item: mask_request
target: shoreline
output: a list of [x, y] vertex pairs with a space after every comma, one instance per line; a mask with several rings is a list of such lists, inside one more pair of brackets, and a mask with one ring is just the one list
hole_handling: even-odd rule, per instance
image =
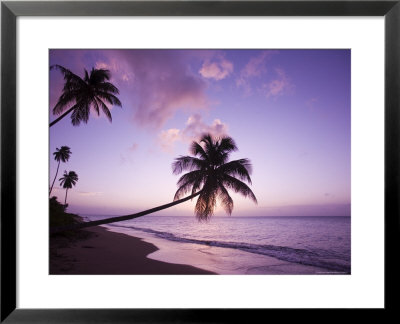
[[66, 242], [66, 239], [55, 237], [50, 237], [50, 254], [49, 275], [81, 275], [85, 274], [112, 275], [132, 275], [136, 274], [147, 275], [165, 275], [169, 274], [173, 275], [218, 274], [213, 272], [201, 269], [193, 266], [163, 262], [148, 258], [148, 255], [159, 250], [155, 245], [144, 241], [140, 238], [135, 237], [125, 234], [110, 231], [103, 227], [97, 226], [84, 230], [89, 234], [86, 238], [78, 239], [74, 241]]
[[285, 261], [272, 256], [262, 255], [255, 255], [251, 253], [230, 248], [204, 245], [192, 243], [182, 243], [156, 237], [137, 231], [130, 230], [128, 235], [124, 230], [113, 228], [109, 228], [110, 231], [127, 235], [135, 238], [139, 238], [157, 247], [157, 250], [146, 256], [150, 259], [168, 263], [178, 264], [186, 264], [221, 275], [302, 275], [325, 274], [339, 274], [339, 272], [329, 270], [321, 267]]

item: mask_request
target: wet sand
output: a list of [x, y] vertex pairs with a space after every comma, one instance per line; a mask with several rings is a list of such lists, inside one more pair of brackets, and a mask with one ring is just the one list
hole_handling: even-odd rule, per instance
[[191, 266], [163, 262], [147, 258], [148, 255], [158, 250], [156, 246], [150, 243], [145, 242], [141, 239], [124, 234], [112, 232], [99, 226], [86, 229], [87, 237], [72, 241], [67, 241], [61, 238], [53, 237], [50, 240], [50, 274], [64, 274], [71, 275], [75, 274], [122, 275], [136, 275], [143, 274], [147, 275], [154, 274], [160, 275], [173, 274], [177, 275], [210, 274], [215, 274], [215, 273]]

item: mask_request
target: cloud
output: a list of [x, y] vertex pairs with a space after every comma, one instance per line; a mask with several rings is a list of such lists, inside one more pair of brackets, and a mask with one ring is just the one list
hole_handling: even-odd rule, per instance
[[139, 145], [137, 143], [133, 143], [128, 149], [129, 152], [133, 152], [137, 149]]
[[246, 78], [258, 76], [267, 71], [265, 64], [268, 57], [269, 58], [271, 54], [271, 53], [267, 51], [264, 51], [259, 55], [250, 59], [248, 63], [245, 66], [240, 73], [241, 77]]
[[221, 80], [229, 76], [233, 71], [233, 63], [223, 58], [219, 58], [219, 59], [213, 61], [213, 62], [210, 60], [206, 60], [203, 64], [199, 72], [204, 78], [211, 78], [217, 80]]
[[219, 119], [214, 120], [211, 125], [206, 124], [200, 114], [194, 114], [187, 119], [186, 126], [182, 130], [174, 128], [162, 131], [159, 135], [158, 142], [161, 147], [164, 151], [171, 152], [173, 149], [176, 142], [190, 143], [193, 141], [198, 141], [204, 133], [209, 133], [215, 137], [219, 137], [228, 135], [228, 126]]
[[160, 133], [158, 138], [158, 142], [161, 147], [163, 151], [169, 152], [173, 150], [174, 144], [177, 141], [181, 140], [181, 134], [179, 129], [171, 128], [173, 129], [164, 130]]
[[215, 137], [219, 137], [228, 134], [228, 128], [226, 124], [222, 123], [220, 119], [215, 119], [211, 125], [207, 125], [203, 120], [201, 114], [195, 114], [190, 116], [186, 123], [186, 126], [182, 132], [183, 136], [186, 141], [190, 141], [197, 140], [205, 133], [209, 133]]
[[190, 70], [187, 58], [178, 51], [162, 50], [138, 50], [130, 51], [126, 50], [107, 53], [112, 58], [109, 63], [111, 68], [115, 69], [116, 73], [120, 73], [120, 79], [128, 81], [129, 85], [127, 85], [122, 89], [133, 97], [131, 107], [124, 108], [133, 108], [133, 119], [135, 123], [141, 126], [153, 128], [161, 128], [167, 120], [173, 116], [179, 109], [190, 109], [199, 110], [208, 108], [208, 100], [205, 92], [207, 85], [205, 81], [198, 75]]
[[261, 90], [265, 95], [267, 98], [272, 97], [276, 97], [281, 95], [293, 89], [293, 86], [290, 81], [286, 74], [282, 69], [277, 68], [275, 69], [276, 77], [276, 78], [268, 83], [263, 84], [262, 86], [262, 90]]
[[103, 192], [92, 192], [78, 191], [78, 194], [81, 196], [99, 196], [103, 195]]
[[99, 61], [100, 62], [96, 62], [95, 67], [97, 69], [108, 69], [109, 71], [110, 67], [107, 63]]
[[237, 87], [240, 87], [244, 89], [246, 95], [250, 95], [252, 92], [252, 88], [250, 82], [251, 78], [258, 77], [267, 72], [266, 61], [274, 54], [278, 51], [262, 51], [258, 56], [252, 57], [241, 71], [238, 78], [236, 79], [236, 83]]
[[122, 165], [126, 163], [133, 164], [134, 164], [133, 155], [134, 152], [138, 149], [139, 145], [140, 144], [134, 143], [132, 145], [127, 148], [124, 152], [120, 153], [120, 165]]
[[116, 82], [121, 81], [128, 82], [134, 79], [134, 74], [131, 72], [129, 72], [129, 68], [122, 62], [118, 62], [118, 60], [114, 59], [110, 59], [107, 63], [101, 60], [96, 62], [95, 64], [95, 68], [98, 69], [105, 69], [111, 71], [111, 82]]

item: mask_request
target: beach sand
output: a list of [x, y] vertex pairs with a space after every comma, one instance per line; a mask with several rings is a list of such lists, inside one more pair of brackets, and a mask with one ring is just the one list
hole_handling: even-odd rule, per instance
[[212, 272], [200, 269], [192, 266], [169, 263], [158, 261], [147, 258], [148, 255], [158, 250], [153, 244], [145, 242], [141, 239], [119, 233], [112, 232], [102, 227], [93, 227], [85, 230], [87, 236], [83, 238], [71, 241], [58, 237], [52, 237], [50, 240], [50, 274], [84, 274], [115, 275], [154, 274], [162, 275], [169, 274], [181, 275], [188, 274], [215, 274]]

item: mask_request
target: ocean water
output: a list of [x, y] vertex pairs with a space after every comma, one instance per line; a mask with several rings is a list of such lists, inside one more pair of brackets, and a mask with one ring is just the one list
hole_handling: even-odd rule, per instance
[[[150, 215], [127, 221], [105, 225], [109, 230], [126, 234], [141, 238], [156, 245], [160, 250], [147, 257], [166, 262], [188, 264], [221, 274], [350, 274], [351, 268], [351, 217], [215, 217], [207, 222], [199, 222], [193, 217], [153, 216]], [[85, 216], [90, 221], [108, 216]]]

